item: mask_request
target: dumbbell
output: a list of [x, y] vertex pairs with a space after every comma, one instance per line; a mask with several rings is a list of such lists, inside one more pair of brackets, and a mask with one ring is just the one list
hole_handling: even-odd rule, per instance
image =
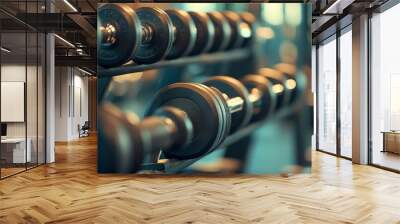
[[[239, 15], [242, 21], [243, 22], [241, 26], [244, 29], [241, 29], [242, 36], [244, 37], [244, 40], [242, 44], [242, 47], [246, 47], [250, 45], [254, 40], [255, 34], [255, 27], [256, 19], [254, 15], [252, 13], [248, 12], [243, 12], [239, 14]], [[247, 24], [247, 28], [244, 24], [243, 23]]]
[[268, 78], [273, 84], [272, 90], [276, 93], [278, 97], [277, 106], [278, 110], [279, 110], [285, 107], [289, 107], [296, 103], [300, 97], [304, 94], [307, 85], [307, 81], [303, 74], [297, 73], [294, 65], [286, 64], [281, 64], [275, 65], [276, 69], [267, 67], [259, 69], [259, 73], [264, 76]]
[[276, 70], [277, 70], [283, 73], [287, 78], [286, 84], [286, 88], [290, 89], [291, 91], [291, 95], [289, 101], [290, 104], [292, 105], [298, 102], [301, 97], [303, 97], [306, 91], [307, 85], [307, 79], [303, 72], [298, 72], [296, 66], [292, 64], [285, 63], [281, 63], [274, 66]]
[[231, 28], [231, 37], [227, 46], [227, 49], [233, 49], [238, 48], [242, 46], [246, 36], [251, 35], [251, 33], [250, 26], [246, 23], [242, 21], [242, 19], [238, 13], [231, 11], [224, 11], [223, 14], [227, 20]]
[[280, 110], [286, 107], [290, 104], [291, 91], [287, 86], [287, 76], [283, 73], [275, 69], [274, 69], [266, 67], [264, 68], [259, 69], [259, 75], [263, 76], [269, 79], [272, 84], [272, 91], [274, 91], [277, 96], [277, 101], [276, 110]]
[[241, 81], [228, 76], [215, 76], [205, 81], [204, 84], [217, 89], [228, 99], [240, 98], [243, 102], [242, 109], [232, 114], [232, 118], [230, 134], [231, 134], [250, 123], [262, 120], [267, 118], [275, 111], [276, 96], [268, 79], [262, 76], [256, 75], [246, 75]]
[[165, 11], [171, 19], [174, 26], [174, 32], [173, 45], [171, 49], [168, 53], [166, 57], [168, 59], [175, 59], [180, 57], [189, 55], [193, 50], [196, 43], [198, 31], [194, 21], [191, 15], [187, 12], [182, 10], [174, 9], [169, 9]]
[[193, 20], [197, 29], [197, 34], [196, 38], [195, 45], [192, 50], [192, 52], [188, 55], [197, 55], [210, 51], [211, 47], [212, 47], [215, 35], [215, 28], [212, 21], [211, 20], [207, 14], [203, 12], [189, 12], [189, 13]]
[[215, 11], [213, 12], [208, 12], [207, 14], [211, 20], [215, 28], [215, 33], [213, 42], [211, 47], [209, 51], [210, 52], [222, 51], [227, 49], [229, 44], [232, 37], [232, 29], [228, 21], [224, 15], [220, 12]]
[[[181, 159], [193, 159], [205, 155], [220, 145], [226, 137], [248, 123], [252, 117], [265, 118], [273, 108], [275, 97], [269, 90], [270, 86], [267, 80], [262, 76], [250, 75], [243, 78], [244, 84], [233, 78], [225, 76], [213, 77], [202, 84], [196, 83], [177, 83], [169, 85], [158, 92], [148, 111], [145, 119], [140, 122], [135, 122], [122, 112], [116, 112], [106, 108], [104, 112], [106, 116], [105, 126], [110, 134], [106, 135], [117, 155], [117, 160], [124, 160], [124, 170], [128, 172], [134, 172], [142, 162], [145, 154], [162, 150], [166, 158]], [[125, 161], [127, 157], [132, 157], [131, 163]]]
[[197, 30], [192, 19], [186, 12], [178, 10], [167, 10], [167, 12], [155, 7], [143, 7], [135, 10], [124, 4], [105, 4], [98, 10], [98, 44], [99, 48], [98, 55], [98, 61], [101, 66], [108, 67], [118, 66], [132, 59], [137, 64], [147, 64], [156, 62], [166, 57], [170, 59], [176, 58], [190, 53], [195, 41]]
[[304, 77], [288, 69], [288, 65], [281, 64], [277, 66], [288, 73], [283, 73], [276, 69], [265, 68], [261, 69], [259, 74], [249, 74], [243, 77], [240, 81], [228, 76], [216, 76], [207, 80], [202, 84], [218, 89], [222, 94], [228, 98], [241, 98], [243, 102], [242, 110], [237, 111], [236, 113], [232, 114], [232, 121], [230, 134], [245, 126], [249, 123], [267, 119], [268, 117], [286, 107], [287, 108], [294, 104], [305, 91], [306, 85], [306, 81]]
[[[105, 115], [103, 120], [107, 119], [110, 121], [104, 121], [105, 127], [116, 127], [109, 130], [111, 134], [113, 129], [118, 131], [113, 134], [105, 135], [117, 155], [125, 155], [132, 158], [131, 163], [127, 163], [124, 167], [125, 172], [135, 172], [144, 159], [144, 155], [161, 150], [167, 158], [182, 159], [192, 159], [206, 154], [214, 149], [225, 139], [229, 132], [231, 121], [231, 114], [239, 110], [242, 103], [240, 98], [225, 100], [224, 96], [215, 89], [206, 86], [202, 84], [188, 83], [174, 83], [160, 90], [156, 96], [149, 109], [146, 116], [142, 121], [137, 123], [129, 121], [128, 117], [121, 112], [116, 112], [106, 108], [102, 110]], [[116, 156], [115, 159], [121, 159], [121, 156]]]
[[248, 46], [253, 38], [254, 34], [254, 30], [255, 18], [252, 14], [247, 12], [243, 13], [238, 13], [231, 11], [226, 11], [224, 12], [212, 12], [208, 13], [215, 27], [216, 33], [214, 39], [213, 45], [210, 52], [225, 50], [236, 49], [236, 48]]

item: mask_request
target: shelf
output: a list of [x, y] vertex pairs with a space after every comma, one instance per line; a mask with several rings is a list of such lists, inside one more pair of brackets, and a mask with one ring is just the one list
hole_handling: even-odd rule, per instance
[[111, 68], [104, 68], [100, 67], [98, 70], [98, 75], [100, 78], [116, 76], [130, 73], [146, 71], [147, 70], [178, 66], [190, 64], [195, 63], [209, 64], [240, 60], [249, 56], [250, 56], [251, 50], [247, 48], [245, 49], [241, 49], [215, 53], [211, 54], [205, 54], [197, 56], [187, 57], [182, 58], [173, 60], [166, 60], [162, 61], [152, 64], [139, 65], [135, 64], [128, 64], [117, 67]]

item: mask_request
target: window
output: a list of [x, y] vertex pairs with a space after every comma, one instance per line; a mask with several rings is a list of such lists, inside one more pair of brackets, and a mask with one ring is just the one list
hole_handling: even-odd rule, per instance
[[352, 158], [352, 35], [351, 26], [341, 32], [340, 41], [340, 154], [345, 157]]
[[319, 45], [318, 52], [318, 95], [317, 99], [318, 113], [318, 149], [324, 151], [331, 153], [336, 153], [336, 83], [336, 78], [337, 74], [336, 67], [336, 37], [334, 36], [325, 43]]
[[399, 46], [400, 33], [399, 29], [393, 28], [398, 26], [398, 21], [400, 21], [400, 5], [397, 5], [379, 14], [374, 15], [371, 20], [371, 65], [372, 69], [371, 74], [371, 106], [370, 117], [371, 122], [370, 129], [372, 144], [372, 151], [371, 155], [372, 163], [376, 165], [386, 167], [391, 169], [400, 170], [400, 103], [399, 99], [400, 93], [400, 66], [398, 53], [400, 52], [400, 44]]

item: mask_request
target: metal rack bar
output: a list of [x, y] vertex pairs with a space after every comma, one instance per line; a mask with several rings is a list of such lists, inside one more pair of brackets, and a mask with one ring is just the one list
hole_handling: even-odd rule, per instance
[[98, 68], [99, 73], [98, 74], [99, 78], [110, 77], [125, 74], [137, 72], [141, 72], [147, 70], [163, 68], [176, 66], [180, 66], [195, 63], [209, 64], [240, 60], [247, 57], [251, 55], [251, 49], [240, 49], [210, 54], [205, 54], [197, 56], [180, 58], [181, 59], [172, 60], [168, 61], [168, 60], [161, 61], [153, 64], [142, 65], [132, 64], [127, 64], [122, 66], [111, 68]]

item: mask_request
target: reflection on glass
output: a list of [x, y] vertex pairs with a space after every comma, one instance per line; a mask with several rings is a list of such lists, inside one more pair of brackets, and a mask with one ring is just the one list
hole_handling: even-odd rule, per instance
[[341, 137], [341, 145], [340, 147], [341, 151], [341, 155], [347, 157], [352, 158], [352, 34], [351, 30], [343, 34], [340, 38], [340, 70], [341, 68], [340, 77], [340, 103]]
[[400, 36], [400, 30], [393, 28], [398, 26], [398, 21], [400, 21], [400, 5], [397, 5], [392, 8], [380, 14], [375, 15], [372, 19], [372, 64], [372, 78], [371, 83], [372, 91], [371, 96], [372, 100], [371, 104], [371, 116], [372, 123], [371, 127], [372, 139], [372, 163], [400, 171], [400, 107], [399, 103], [400, 87], [400, 66], [398, 52], [400, 52], [400, 46], [398, 43]]
[[332, 153], [336, 153], [336, 38], [327, 43], [322, 45], [318, 49], [318, 66], [319, 64], [318, 72], [318, 104], [319, 110], [318, 115], [319, 119], [318, 126], [319, 130], [318, 135], [318, 149]]

